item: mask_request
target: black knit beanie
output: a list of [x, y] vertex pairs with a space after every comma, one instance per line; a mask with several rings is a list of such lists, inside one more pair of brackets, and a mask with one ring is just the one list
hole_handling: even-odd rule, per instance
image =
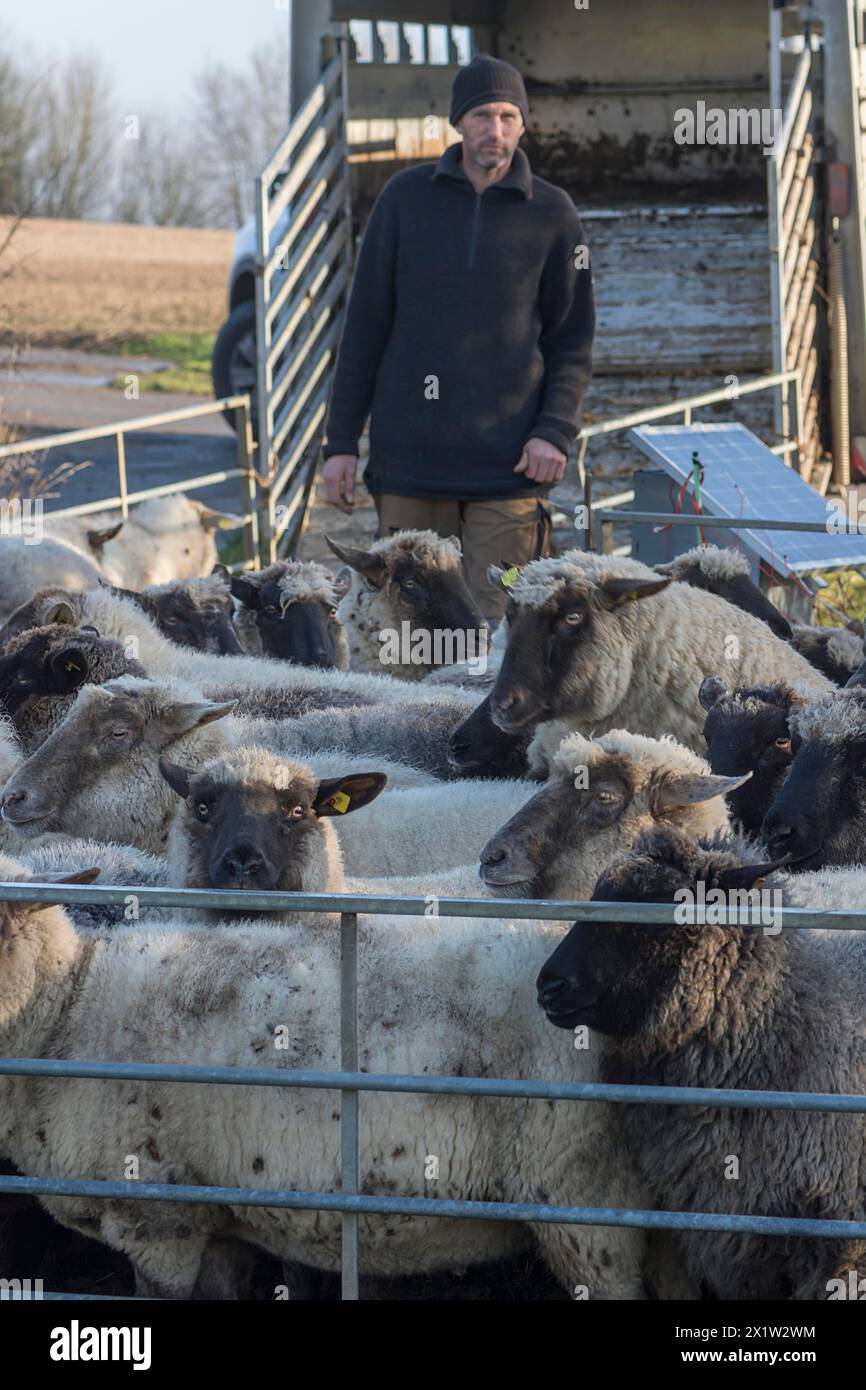
[[454, 80], [452, 90], [452, 104], [449, 118], [452, 125], [469, 110], [477, 106], [496, 101], [507, 101], [517, 106], [523, 115], [524, 125], [528, 125], [528, 100], [522, 76], [513, 66], [504, 61], [483, 53], [473, 58], [469, 64], [460, 68]]

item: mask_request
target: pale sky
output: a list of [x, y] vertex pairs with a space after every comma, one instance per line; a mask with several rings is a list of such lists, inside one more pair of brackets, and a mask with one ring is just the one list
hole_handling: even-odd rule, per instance
[[29, 66], [34, 59], [38, 73], [47, 62], [77, 52], [95, 52], [104, 60], [119, 105], [127, 112], [156, 109], [182, 117], [194, 103], [192, 85], [195, 74], [212, 59], [243, 69], [250, 52], [259, 45], [284, 39], [288, 29], [288, 11], [271, 0], [122, 0], [33, 0], [27, 4], [10, 7], [0, 22], [0, 42]]

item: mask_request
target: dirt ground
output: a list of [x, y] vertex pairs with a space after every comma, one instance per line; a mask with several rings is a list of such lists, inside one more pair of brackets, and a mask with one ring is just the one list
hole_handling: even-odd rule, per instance
[[[217, 331], [226, 314], [227, 277], [234, 243], [231, 231], [165, 228], [51, 219], [33, 219], [20, 224], [3, 259], [10, 273], [0, 281], [0, 334], [46, 345], [92, 347], [163, 332], [184, 333]], [[0, 218], [0, 244], [8, 231], [9, 218]]]

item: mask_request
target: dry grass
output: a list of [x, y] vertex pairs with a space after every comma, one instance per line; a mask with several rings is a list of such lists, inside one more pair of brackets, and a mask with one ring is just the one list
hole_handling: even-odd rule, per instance
[[[0, 333], [8, 342], [14, 334], [19, 342], [91, 349], [161, 333], [205, 333], [217, 331], [226, 314], [227, 279], [234, 237], [229, 231], [167, 228], [30, 218], [19, 227], [7, 254], [11, 272], [2, 284]], [[10, 219], [0, 218], [0, 242]]]

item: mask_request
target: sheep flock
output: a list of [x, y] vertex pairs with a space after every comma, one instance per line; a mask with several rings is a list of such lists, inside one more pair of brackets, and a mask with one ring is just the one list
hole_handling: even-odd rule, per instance
[[[248, 913], [219, 905], [222, 891], [423, 897], [425, 915], [358, 914], [359, 1055], [364, 1072], [866, 1094], [866, 933], [796, 927], [786, 908], [857, 912], [866, 903], [866, 681], [862, 630], [797, 627], [767, 601], [738, 552], [703, 545], [660, 568], [580, 550], [489, 573], [506, 593], [504, 618], [490, 634], [463, 580], [458, 542], [407, 530], [361, 549], [332, 543], [335, 567], [297, 559], [234, 574], [218, 561], [214, 532], [236, 521], [181, 495], [146, 503], [101, 530], [48, 517], [40, 544], [0, 537], [0, 882], [108, 884], [124, 890], [122, 903], [0, 900], [0, 1056], [340, 1071], [340, 928], [337, 914], [263, 905]], [[130, 1183], [131, 1198], [0, 1194], [0, 1280], [39, 1276], [58, 1290], [178, 1299], [338, 1298], [340, 1215], [285, 1208], [134, 1201], [134, 1181], [337, 1193], [341, 1187], [339, 1093], [268, 1086], [179, 1086], [160, 1081], [57, 1079], [0, 1074], [0, 1174]], [[862, 1114], [366, 1092], [359, 1109], [362, 1194], [866, 1222], [866, 1123]], [[607, 1227], [362, 1215], [362, 1298], [825, 1299], [866, 1258], [866, 1240]], [[515, 917], [520, 901], [696, 904], [712, 894], [772, 909], [753, 926], [684, 917], [672, 925]], [[155, 906], [136, 889], [206, 888], [215, 902], [199, 909]], [[490, 916], [439, 914], [441, 898], [488, 898]]]

